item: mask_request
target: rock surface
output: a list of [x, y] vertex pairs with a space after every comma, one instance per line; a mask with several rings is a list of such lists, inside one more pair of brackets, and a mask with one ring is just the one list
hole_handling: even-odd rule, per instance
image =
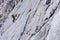
[[[4, 24], [0, 27], [0, 40], [60, 40], [60, 24], [59, 26], [60, 22], [60, 0], [16, 0], [17, 1], [14, 3], [12, 2], [15, 1], [15, 0], [12, 1], [10, 0], [4, 0], [6, 1], [2, 3], [0, 3], [1, 6], [3, 3], [4, 3], [3, 7], [2, 8], [0, 7], [1, 8], [0, 12], [2, 13], [0, 14], [5, 14], [3, 15], [8, 17], [4, 18], [1, 19], [4, 19], [4, 22], [1, 22], [0, 20], [0, 23]], [[15, 12], [18, 16], [19, 14], [19, 16], [15, 22], [13, 22], [13, 19], [11, 15], [14, 14]], [[11, 3], [12, 4], [16, 6], [13, 7], [9, 7], [11, 6], [10, 4], [10, 6], [5, 3], [9, 3], [9, 1], [11, 1]], [[5, 10], [10, 10], [9, 12], [7, 11], [6, 13]], [[9, 6], [7, 7], [9, 8], [5, 9], [5, 5], [6, 7]]]

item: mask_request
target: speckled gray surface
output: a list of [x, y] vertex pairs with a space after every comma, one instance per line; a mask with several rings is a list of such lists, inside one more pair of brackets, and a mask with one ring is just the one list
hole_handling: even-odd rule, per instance
[[[13, 9], [10, 13], [9, 11], [9, 16], [7, 13], [7, 18], [3, 21], [5, 21], [1, 27], [0, 28], [0, 40], [60, 40], [60, 0], [19, 0], [19, 1], [16, 5], [16, 7], [15, 5]], [[11, 15], [14, 14], [15, 12], [18, 16], [19, 14], [19, 16], [15, 22], [13, 24], [13, 19]], [[3, 13], [2, 10], [1, 12]], [[5, 14], [4, 16], [6, 16]]]

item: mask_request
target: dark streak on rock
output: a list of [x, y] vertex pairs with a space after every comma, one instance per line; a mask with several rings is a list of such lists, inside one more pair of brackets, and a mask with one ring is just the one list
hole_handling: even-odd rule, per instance
[[39, 26], [36, 26], [35, 32], [37, 32], [35, 33], [39, 32], [39, 28], [40, 30]]
[[23, 2], [23, 0], [20, 1]]
[[48, 35], [50, 28], [47, 30], [47, 33], [44, 39], [42, 40], [46, 40], [47, 35]]
[[27, 12], [28, 14], [31, 10], [30, 8], [29, 11]]
[[51, 18], [53, 16], [58, 7], [60, 3], [60, 1], [54, 10], [53, 8], [51, 15], [48, 17]]
[[22, 36], [26, 28], [27, 23], [30, 16], [31, 15], [29, 15], [26, 21], [23, 31], [21, 34], [21, 36]]
[[17, 40], [21, 40], [20, 39], [23, 35], [26, 28], [27, 23], [30, 16], [30, 13], [26, 21], [25, 25], [23, 29], [23, 31], [22, 31], [20, 36], [22, 36]]
[[17, 11], [21, 6], [20, 4], [17, 8]]
[[2, 24], [0, 24], [0, 29], [2, 26]]
[[47, 5], [50, 4], [51, 0], [47, 0], [46, 3]]
[[31, 34], [30, 38], [27, 40], [31, 40], [29, 39], [36, 34], [33, 34], [35, 33]]
[[44, 21], [48, 20], [48, 18], [47, 19], [46, 17]]
[[[37, 33], [38, 33], [42, 28], [48, 21], [44, 23], [39, 29]], [[36, 33], [33, 33], [28, 40], [30, 40], [30, 38], [36, 34]]]
[[27, 31], [26, 34], [28, 34], [31, 30], [31, 29]]
[[36, 9], [32, 17], [34, 17], [35, 13], [36, 13], [37, 9]]
[[49, 4], [45, 11], [47, 11], [47, 9], [48, 9], [50, 5]]
[[45, 23], [44, 22], [42, 26], [40, 26], [39, 31], [43, 28], [43, 26], [49, 21], [48, 19]]
[[29, 13], [31, 10], [30, 8]]
[[48, 17], [51, 18], [53, 16], [57, 8], [57, 6], [54, 10], [53, 8], [51, 15]]

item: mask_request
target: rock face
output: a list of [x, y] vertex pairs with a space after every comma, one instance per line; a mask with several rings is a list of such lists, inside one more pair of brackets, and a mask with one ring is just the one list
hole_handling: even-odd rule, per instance
[[[0, 5], [4, 4], [3, 5], [3, 7], [0, 7], [1, 8], [1, 12], [0, 10], [1, 14], [6, 14], [3, 16], [6, 16], [5, 20], [3, 17], [4, 21], [3, 25], [0, 27], [0, 40], [60, 40], [60, 24], [59, 26], [60, 22], [60, 0], [4, 0], [4, 1], [2, 4], [0, 0]], [[15, 12], [18, 16], [19, 15], [16, 21], [14, 22], [13, 23], [13, 19], [11, 15], [13, 15]], [[0, 22], [2, 23], [1, 20]]]
[[[20, 0], [0, 0], [0, 14], [1, 18], [0, 16], [0, 21], [3, 20], [3, 21], [8, 17], [6, 16], [10, 13]], [[1, 17], [1, 15], [2, 15], [2, 16]]]

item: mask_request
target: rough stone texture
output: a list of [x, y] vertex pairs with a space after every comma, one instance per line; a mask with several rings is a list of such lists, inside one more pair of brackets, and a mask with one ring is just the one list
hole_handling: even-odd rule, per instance
[[[16, 4], [16, 5], [10, 13], [9, 11], [9, 15], [6, 16], [8, 16], [3, 24], [0, 29], [0, 40], [60, 40], [60, 24], [59, 26], [60, 22], [60, 0], [21, 0], [17, 3], [19, 4]], [[14, 23], [13, 23], [12, 19], [13, 20], [12, 16], [10, 15], [14, 14], [15, 13], [18, 15], [20, 15]], [[9, 7], [10, 9], [10, 6]]]
[[[1, 18], [0, 16], [0, 21], [3, 21], [4, 23], [4, 21], [7, 17], [9, 14], [18, 3], [20, 0], [0, 0], [0, 14]], [[2, 16], [1, 17], [1, 15], [2, 15]]]

